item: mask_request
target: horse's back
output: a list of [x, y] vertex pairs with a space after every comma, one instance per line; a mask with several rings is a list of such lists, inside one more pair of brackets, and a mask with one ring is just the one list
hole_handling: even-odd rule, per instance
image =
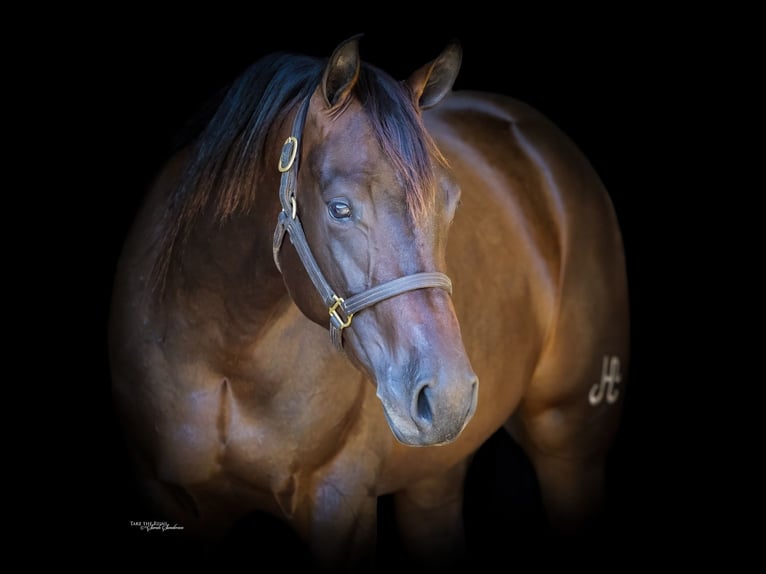
[[621, 232], [609, 195], [589, 161], [562, 131], [534, 108], [508, 97], [476, 92], [454, 92], [437, 108], [426, 114], [426, 125], [450, 163], [463, 190], [461, 206], [451, 232], [447, 257], [456, 287], [456, 305], [469, 350], [482, 383], [482, 391], [522, 415], [530, 427], [543, 427], [535, 441], [540, 449], [578, 450], [582, 456], [605, 452], [613, 437], [618, 419], [629, 352], [628, 290]]

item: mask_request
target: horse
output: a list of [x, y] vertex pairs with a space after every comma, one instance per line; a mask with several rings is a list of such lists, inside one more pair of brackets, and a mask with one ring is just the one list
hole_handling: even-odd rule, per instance
[[124, 242], [114, 278], [108, 338], [114, 404], [142, 487], [159, 512], [191, 534], [216, 539], [249, 513], [261, 512], [285, 522], [310, 551], [313, 563], [329, 571], [367, 565], [375, 554], [378, 498], [391, 495], [399, 534], [410, 555], [424, 564], [447, 564], [466, 553], [461, 510], [466, 473], [477, 450], [497, 431], [506, 430], [531, 461], [548, 521], [557, 532], [575, 531], [598, 515], [604, 504], [605, 462], [619, 427], [630, 359], [628, 287], [621, 230], [611, 199], [594, 168], [573, 141], [537, 109], [504, 95], [453, 88], [462, 62], [462, 47], [456, 40], [402, 81], [360, 58], [358, 35], [339, 43], [328, 59], [279, 51], [259, 59], [234, 80], [192, 140], [173, 154], [151, 185]]

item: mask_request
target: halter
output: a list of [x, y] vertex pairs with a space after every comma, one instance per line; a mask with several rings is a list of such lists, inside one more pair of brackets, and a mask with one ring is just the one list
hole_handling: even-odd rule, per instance
[[413, 290], [428, 288], [441, 288], [452, 294], [452, 283], [448, 276], [439, 272], [422, 272], [398, 278], [375, 286], [363, 292], [344, 298], [340, 297], [327, 281], [321, 271], [310, 249], [297, 212], [296, 186], [299, 161], [299, 146], [310, 100], [310, 94], [302, 103], [295, 118], [290, 135], [283, 145], [278, 166], [281, 176], [279, 193], [282, 210], [279, 214], [273, 242], [273, 255], [276, 266], [281, 271], [279, 256], [285, 233], [289, 234], [290, 239], [314, 285], [328, 309], [331, 340], [337, 349], [343, 350], [342, 331], [350, 326], [355, 314], [382, 301]]

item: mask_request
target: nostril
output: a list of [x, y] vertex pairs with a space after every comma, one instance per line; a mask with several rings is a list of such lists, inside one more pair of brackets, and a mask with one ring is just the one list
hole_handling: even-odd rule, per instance
[[430, 385], [425, 382], [416, 393], [415, 404], [415, 420], [418, 422], [423, 422], [429, 424], [432, 422], [432, 411], [429, 398], [430, 390]]

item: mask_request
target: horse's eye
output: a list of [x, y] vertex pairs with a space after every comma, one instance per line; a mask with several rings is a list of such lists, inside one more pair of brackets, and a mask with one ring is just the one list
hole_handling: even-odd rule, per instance
[[349, 218], [351, 215], [351, 209], [348, 203], [344, 201], [340, 200], [332, 200], [328, 205], [328, 209], [331, 216], [335, 219], [341, 220]]

